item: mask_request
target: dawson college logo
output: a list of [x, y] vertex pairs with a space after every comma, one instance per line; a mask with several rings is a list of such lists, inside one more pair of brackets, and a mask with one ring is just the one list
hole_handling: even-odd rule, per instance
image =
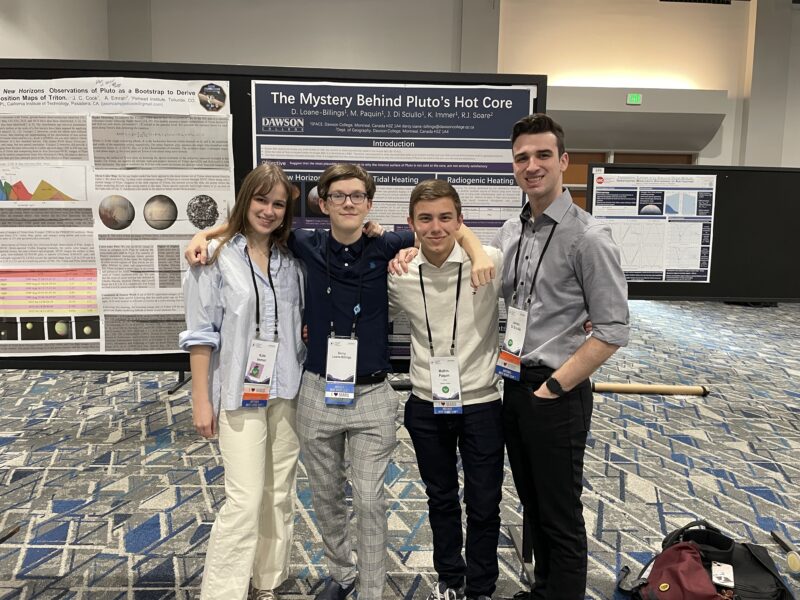
[[261, 122], [261, 128], [263, 133], [280, 132], [304, 132], [304, 118], [300, 117], [262, 117]]

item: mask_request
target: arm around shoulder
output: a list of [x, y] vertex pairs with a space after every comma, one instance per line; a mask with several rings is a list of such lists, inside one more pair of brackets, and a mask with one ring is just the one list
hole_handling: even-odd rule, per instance
[[207, 264], [208, 258], [208, 245], [210, 240], [223, 234], [227, 228], [227, 222], [216, 226], [210, 229], [203, 230], [195, 234], [190, 241], [184, 254], [184, 257], [191, 266]]
[[474, 288], [489, 284], [496, 276], [495, 264], [489, 256], [480, 241], [468, 226], [462, 224], [455, 234], [456, 241], [460, 244], [471, 260], [472, 264], [471, 281]]

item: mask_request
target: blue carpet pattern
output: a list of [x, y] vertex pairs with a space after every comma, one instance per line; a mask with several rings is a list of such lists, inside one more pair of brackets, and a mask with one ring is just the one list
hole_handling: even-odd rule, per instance
[[[624, 564], [636, 567], [650, 558], [666, 532], [700, 515], [739, 539], [766, 544], [784, 574], [784, 557], [767, 535], [776, 527], [800, 544], [800, 463], [791, 457], [800, 440], [800, 305], [784, 304], [774, 308], [749, 308], [716, 303], [631, 301], [632, 339], [594, 378], [600, 381], [707, 385], [713, 392], [707, 397], [598, 394], [587, 455], [584, 499], [590, 550], [588, 598], [612, 598], [616, 571]], [[21, 523], [21, 530], [0, 546], [0, 599], [157, 600], [197, 597], [204, 553], [213, 516], [224, 500], [222, 467], [217, 445], [194, 434], [187, 387], [170, 397], [165, 391], [175, 381], [175, 373], [0, 370], [0, 530]], [[434, 579], [425, 497], [401, 415], [397, 428], [400, 440], [386, 482], [390, 500], [387, 598], [426, 598]], [[324, 573], [321, 545], [304, 470], [300, 467], [292, 578], [282, 587], [285, 598], [300, 598], [314, 593]], [[520, 564], [504, 528], [499, 551], [501, 574], [495, 598], [511, 597], [522, 585]], [[505, 525], [518, 525], [522, 518], [510, 471], [506, 470], [502, 515]], [[800, 592], [800, 580], [786, 576], [793, 589]]]

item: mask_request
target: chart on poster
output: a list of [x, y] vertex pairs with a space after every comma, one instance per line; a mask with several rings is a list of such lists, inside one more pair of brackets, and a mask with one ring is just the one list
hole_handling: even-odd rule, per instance
[[0, 80], [0, 129], [5, 133], [0, 152], [0, 356], [177, 353], [176, 338], [184, 326], [181, 280], [183, 247], [196, 231], [223, 221], [234, 197], [230, 110], [227, 81], [184, 81], [119, 77]]

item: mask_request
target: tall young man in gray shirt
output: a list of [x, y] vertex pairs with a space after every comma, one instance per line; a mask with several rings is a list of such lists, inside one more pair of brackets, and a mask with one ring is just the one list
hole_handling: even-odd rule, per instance
[[[530, 597], [534, 599], [584, 599], [587, 567], [587, 541], [581, 501], [584, 454], [593, 405], [589, 376], [629, 339], [629, 321], [626, 281], [620, 263], [620, 254], [609, 229], [573, 203], [569, 191], [563, 188], [563, 174], [568, 165], [563, 129], [547, 115], [535, 113], [516, 122], [511, 138], [515, 179], [528, 198], [519, 216], [506, 222], [492, 243], [503, 252], [502, 291], [509, 314], [509, 329], [513, 319], [525, 341], [517, 353], [519, 368], [501, 368], [505, 377], [503, 417], [507, 450], [517, 491], [532, 528], [535, 579]], [[588, 339], [582, 325], [588, 318], [594, 326]], [[519, 343], [507, 338], [508, 347]]]

